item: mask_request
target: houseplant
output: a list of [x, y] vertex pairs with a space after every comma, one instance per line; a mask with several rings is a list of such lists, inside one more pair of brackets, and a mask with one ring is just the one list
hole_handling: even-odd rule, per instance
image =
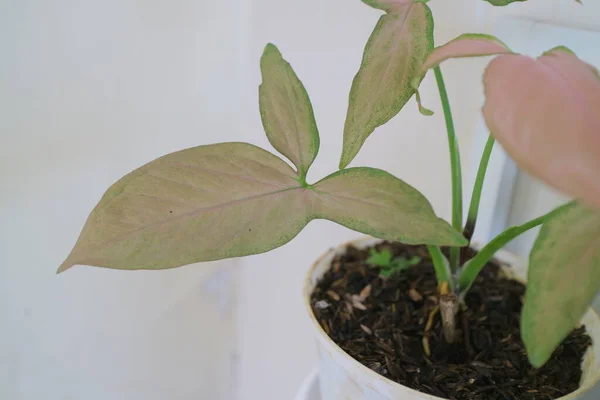
[[[423, 1], [365, 1], [385, 11], [367, 46], [363, 63], [353, 85], [345, 132], [341, 169], [316, 184], [306, 183], [306, 173], [318, 151], [319, 137], [308, 96], [294, 72], [274, 46], [268, 45], [261, 60], [263, 80], [260, 90], [261, 114], [267, 135], [272, 145], [295, 165], [295, 171], [274, 155], [248, 144], [230, 143], [193, 148], [162, 157], [129, 174], [110, 188], [90, 216], [75, 248], [61, 267], [61, 271], [78, 264], [125, 269], [158, 269], [175, 267], [195, 262], [260, 253], [279, 246], [290, 240], [313, 218], [329, 219], [353, 229], [379, 238], [416, 245], [427, 245], [434, 261], [441, 294], [448, 302], [444, 312], [449, 342], [454, 335], [461, 294], [471, 286], [479, 271], [496, 251], [518, 234], [536, 225], [546, 224], [531, 261], [531, 274], [542, 270], [536, 256], [552, 257], [555, 276], [541, 276], [529, 280], [538, 289], [528, 294], [524, 316], [524, 336], [531, 362], [537, 366], [544, 364], [552, 351], [578, 322], [596, 290], [593, 268], [598, 256], [584, 252], [585, 260], [560, 248], [588, 240], [586, 247], [592, 248], [597, 218], [595, 209], [578, 202], [506, 232], [486, 246], [472, 259], [461, 258], [460, 247], [467, 246], [475, 224], [487, 158], [495, 136], [510, 150], [508, 135], [518, 130], [503, 128], [506, 103], [514, 97], [498, 97], [492, 84], [501, 81], [493, 66], [525, 58], [512, 54], [500, 41], [488, 36], [466, 35], [433, 50], [433, 21], [428, 7]], [[436, 217], [426, 199], [410, 186], [386, 172], [369, 168], [345, 168], [374, 129], [396, 115], [414, 94], [420, 104], [418, 85], [430, 68], [434, 70], [442, 95], [451, 147], [453, 178], [453, 220], [451, 225]], [[484, 156], [465, 230], [463, 226], [459, 155], [441, 72], [437, 65], [446, 57], [502, 54], [487, 69], [486, 86], [490, 90], [484, 114], [494, 134]], [[562, 47], [551, 51], [533, 64], [558, 60], [580, 68], [575, 72], [577, 77], [594, 72]], [[564, 256], [574, 268], [581, 269], [580, 274], [590, 278], [584, 292], [571, 287], [581, 282], [563, 278]], [[549, 289], [556, 281], [572, 286], [563, 288], [564, 297], [549, 296], [556, 306], [547, 308]], [[439, 246], [450, 247], [448, 263]], [[546, 131], [546, 127], [533, 129], [528, 124], [526, 132]], [[515, 158], [523, 164], [530, 160], [529, 156]], [[585, 195], [567, 187], [579, 197], [588, 200]], [[576, 109], [567, 109], [570, 115], [578, 116]], [[566, 237], [562, 225], [567, 227], [570, 236]], [[423, 114], [432, 113], [421, 105]], [[566, 182], [579, 182], [569, 176]], [[575, 217], [586, 222], [577, 225]], [[544, 251], [550, 241], [553, 248]], [[535, 332], [551, 332], [546, 336]]]

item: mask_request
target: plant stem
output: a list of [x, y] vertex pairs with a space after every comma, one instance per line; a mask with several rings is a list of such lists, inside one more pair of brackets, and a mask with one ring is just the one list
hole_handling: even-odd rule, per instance
[[447, 343], [454, 343], [457, 335], [456, 328], [456, 320], [459, 307], [459, 297], [454, 293], [448, 293], [440, 296], [439, 304], [442, 321], [442, 325], [444, 337]]
[[498, 235], [482, 248], [476, 256], [465, 264], [459, 276], [458, 281], [459, 289], [461, 293], [465, 293], [469, 290], [478, 274], [494, 255], [498, 251], [515, 238], [527, 231], [544, 223], [558, 212], [563, 211], [560, 207], [548, 213], [521, 225], [510, 227]]
[[473, 189], [470, 205], [463, 234], [466, 238], [470, 242], [474, 232], [476, 224], [480, 203], [482, 191], [487, 170], [490, 158], [495, 142], [494, 135], [490, 134], [487, 141], [482, 155]]
[[441, 251], [439, 247], [430, 245], [427, 246], [430, 255], [433, 263], [437, 281], [439, 286], [443, 284], [443, 283], [447, 283], [450, 289], [450, 290], [454, 290], [454, 281], [448, 263], [448, 261]]
[[[453, 119], [447, 92], [443, 76], [439, 66], [434, 68], [434, 71], [438, 87], [446, 123], [450, 155], [451, 171], [452, 193], [452, 225], [457, 231], [462, 232], [463, 217], [462, 188], [461, 162], [458, 142], [456, 137]], [[450, 266], [453, 271], [457, 269], [460, 262], [460, 248], [453, 246], [450, 250]]]

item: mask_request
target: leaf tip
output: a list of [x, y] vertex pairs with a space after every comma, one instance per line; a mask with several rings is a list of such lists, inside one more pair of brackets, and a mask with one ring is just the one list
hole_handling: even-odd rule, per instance
[[66, 271], [75, 265], [68, 260], [70, 259], [68, 259], [64, 261], [57, 270], [56, 273], [57, 275], [62, 273]]
[[551, 356], [552, 352], [544, 351], [544, 349], [539, 346], [537, 346], [529, 341], [524, 340], [525, 346], [527, 353], [528, 359], [530, 363], [534, 368], [538, 369], [544, 366]]
[[266, 44], [261, 57], [261, 63], [264, 63], [266, 60], [266, 58], [272, 56], [282, 58], [281, 52], [279, 50], [276, 45], [270, 42]]
[[528, 302], [526, 297], [521, 316], [521, 338], [523, 342], [529, 362], [534, 368], [539, 369], [549, 360], [553, 352], [553, 348], [548, 346], [548, 344], [541, 340], [535, 328], [536, 322], [530, 315], [532, 311], [530, 308], [532, 302]]
[[576, 53], [572, 50], [566, 46], [562, 45], [561, 46], [557, 46], [543, 53], [542, 56], [550, 56], [560, 54], [564, 54], [572, 56], [576, 56]]
[[277, 51], [278, 53], [278, 49], [276, 45], [270, 42], [268, 42], [265, 46], [264, 53], [268, 53], [273, 51]]

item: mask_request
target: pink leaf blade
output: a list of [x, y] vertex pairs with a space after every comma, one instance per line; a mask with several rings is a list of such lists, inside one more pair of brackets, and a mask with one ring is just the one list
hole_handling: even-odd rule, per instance
[[310, 100], [307, 91], [289, 63], [283, 57], [275, 45], [269, 44], [265, 48], [261, 60], [262, 83], [259, 88], [259, 99], [262, 123], [269, 142], [278, 151], [292, 161], [297, 168], [300, 176], [304, 178], [310, 166], [316, 157], [320, 144], [319, 134]]
[[430, 8], [425, 4], [420, 2], [400, 6], [389, 13], [381, 17], [369, 39], [365, 48], [360, 68], [354, 79], [350, 93], [348, 109], [345, 123], [342, 155], [340, 161], [340, 168], [345, 168], [356, 156], [366, 140], [376, 128], [386, 123], [398, 113], [415, 93], [412, 83], [413, 79], [419, 77], [422, 65], [433, 46], [433, 20]]
[[439, 65], [444, 61], [455, 58], [477, 57], [488, 56], [511, 53], [511, 50], [502, 42], [494, 36], [483, 34], [472, 34], [461, 35], [447, 43], [434, 49], [429, 55], [422, 69], [424, 75], [428, 70]]
[[313, 186], [319, 195], [313, 206], [317, 217], [334, 221], [351, 229], [383, 239], [400, 241], [409, 244], [421, 244], [463, 246], [467, 244], [466, 239], [446, 222], [435, 215], [432, 207], [426, 198], [414, 188], [385, 171], [371, 168], [361, 167], [342, 170], [330, 175]]
[[600, 208], [600, 181], [598, 173], [600, 169], [600, 112], [600, 81], [594, 68], [576, 57], [564, 52], [556, 52], [551, 55], [545, 55], [536, 60], [525, 56], [500, 56], [491, 62], [484, 75], [486, 101], [483, 110], [487, 125], [498, 141], [520, 167], [539, 179], [561, 191]]
[[[119, 269], [165, 269], [193, 263], [264, 252], [280, 246], [293, 238], [310, 220], [310, 199], [296, 180], [294, 171], [284, 162], [275, 156], [257, 147], [243, 143], [225, 143], [216, 145], [201, 146], [169, 154], [140, 167], [111, 186], [91, 213], [72, 252], [61, 266], [59, 273], [77, 264]], [[269, 224], [276, 224], [278, 229], [273, 229]]]
[[374, 8], [383, 10], [387, 12], [390, 12], [397, 8], [401, 7], [405, 5], [409, 5], [415, 2], [414, 0], [361, 0], [366, 4]]

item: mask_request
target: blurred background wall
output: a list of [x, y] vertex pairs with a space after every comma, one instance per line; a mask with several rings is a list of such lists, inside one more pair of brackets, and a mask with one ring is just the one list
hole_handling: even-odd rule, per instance
[[[325, 221], [314, 221], [291, 243], [268, 254], [159, 272], [128, 272], [79, 267], [57, 277], [54, 272], [70, 249], [90, 210], [111, 183], [136, 167], [166, 153], [186, 147], [222, 141], [241, 140], [270, 148], [262, 130], [258, 110], [259, 58], [266, 42], [275, 42], [308, 88], [321, 134], [321, 151], [308, 177], [312, 182], [337, 169], [349, 87], [360, 62], [363, 47], [380, 13], [355, 0], [236, 0], [224, 2], [197, 0], [104, 0], [0, 0], [0, 317], [0, 399], [176, 399], [291, 399], [315, 361], [311, 332], [300, 295], [303, 276], [309, 264], [328, 247], [359, 235]], [[421, 87], [425, 105], [438, 113], [429, 119], [421, 116], [412, 100], [399, 116], [373, 134], [353, 164], [387, 169], [425, 193], [441, 216], [450, 216], [450, 184], [445, 129], [434, 81], [429, 75]], [[501, 16], [537, 19], [585, 29], [600, 30], [600, 5], [587, 1], [584, 8], [568, 0], [534, 0], [499, 10], [480, 0], [430, 1], [436, 20], [436, 44], [440, 44], [464, 32], [496, 32]], [[479, 111], [482, 101], [481, 74], [487, 60], [451, 61], [444, 68], [465, 166], [465, 195], [470, 191], [472, 144], [480, 126]]]

